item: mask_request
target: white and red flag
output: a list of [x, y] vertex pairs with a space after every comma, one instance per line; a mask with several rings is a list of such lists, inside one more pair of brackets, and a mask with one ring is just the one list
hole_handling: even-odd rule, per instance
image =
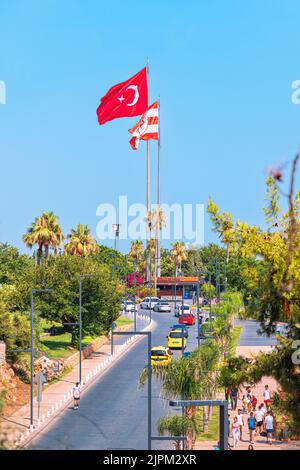
[[151, 105], [144, 113], [136, 125], [128, 131], [134, 136], [129, 140], [131, 147], [135, 150], [137, 150], [139, 145], [140, 140], [148, 140], [152, 139], [159, 140], [159, 105], [157, 101]]
[[107, 92], [105, 96], [101, 98], [100, 104], [97, 110], [98, 121], [100, 125], [116, 118], [138, 116], [145, 112], [148, 106], [148, 87], [147, 70], [146, 67], [135, 75], [127, 80], [114, 86]]

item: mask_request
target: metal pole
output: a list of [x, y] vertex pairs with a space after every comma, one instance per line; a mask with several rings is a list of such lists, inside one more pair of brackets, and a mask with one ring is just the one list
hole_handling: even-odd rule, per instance
[[80, 274], [79, 283], [79, 383], [81, 386], [82, 380], [82, 277]]
[[[127, 293], [127, 273], [128, 269], [127, 260], [127, 255], [125, 255], [125, 286], [124, 297], [126, 301]], [[126, 309], [125, 310], [126, 312]]]
[[152, 376], [151, 355], [151, 334], [152, 333], [148, 334], [148, 450], [151, 450], [151, 444], [152, 424]]
[[176, 260], [176, 256], [174, 256], [174, 308], [176, 312], [177, 295], [177, 291], [176, 293], [177, 288], [177, 284], [176, 286], [177, 281], [177, 277]]
[[150, 317], [150, 321], [151, 323], [152, 315], [152, 262], [151, 249], [150, 251], [150, 266], [149, 264], [150, 270], [150, 309], [149, 313]]
[[210, 328], [211, 330], [212, 322], [212, 292], [211, 285], [212, 287], [211, 278], [211, 273], [209, 273], [209, 280], [210, 288], [209, 292], [210, 300], [210, 310], [209, 314], [210, 318]]
[[134, 331], [136, 331], [136, 268], [137, 260], [134, 260]]
[[184, 353], [184, 287], [182, 284], [182, 298], [181, 309], [181, 313], [182, 335], [182, 356]]
[[200, 346], [200, 329], [199, 308], [199, 280], [198, 278], [197, 287], [197, 324], [198, 334], [197, 336], [198, 340], [198, 349]]
[[[159, 210], [160, 208], [160, 98], [159, 96], [158, 105], [158, 156], [158, 165], [157, 184], [157, 206]], [[160, 226], [158, 226], [157, 231], [157, 276], [160, 276], [161, 272], [160, 265], [160, 247], [161, 231]]]
[[34, 290], [32, 288], [30, 291], [30, 427], [32, 431], [33, 429], [33, 409], [34, 387], [34, 353], [33, 332], [33, 327], [34, 311], [33, 294]]

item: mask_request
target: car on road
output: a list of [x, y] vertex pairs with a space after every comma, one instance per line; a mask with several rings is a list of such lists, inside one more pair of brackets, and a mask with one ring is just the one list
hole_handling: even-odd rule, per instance
[[182, 313], [179, 317], [179, 321], [178, 319], [179, 324], [191, 325], [191, 326], [195, 324], [196, 320], [195, 316], [191, 313], [184, 313], [182, 316]]
[[182, 349], [182, 345], [185, 349], [187, 342], [185, 336], [183, 339], [183, 345], [182, 342], [182, 329], [178, 329], [176, 330], [172, 330], [170, 331], [168, 336], [167, 337], [167, 344], [168, 348], [173, 349]]
[[181, 305], [177, 305], [174, 310], [174, 316], [178, 318], [182, 311], [184, 311], [184, 313], [191, 313], [191, 306], [188, 304], [183, 304], [185, 305], [179, 304]]
[[137, 308], [134, 302], [130, 300], [123, 300], [121, 304], [121, 310], [126, 312], [135, 311]]
[[158, 312], [171, 312], [171, 308], [170, 304], [166, 301], [160, 301], [156, 303], [153, 308], [153, 311]]
[[143, 299], [140, 305], [141, 308], [144, 309], [153, 309], [153, 307], [161, 300], [157, 297], [145, 297], [147, 298]]
[[172, 357], [172, 353], [168, 348], [161, 346], [156, 346], [151, 349], [151, 366], [157, 365], [162, 366], [166, 366], [171, 363]]
[[178, 324], [174, 324], [176, 325], [173, 325], [171, 329], [173, 330], [176, 329], [181, 329], [179, 330], [183, 329], [184, 331], [184, 336], [187, 338], [189, 336], [188, 327], [187, 329], [186, 325]]

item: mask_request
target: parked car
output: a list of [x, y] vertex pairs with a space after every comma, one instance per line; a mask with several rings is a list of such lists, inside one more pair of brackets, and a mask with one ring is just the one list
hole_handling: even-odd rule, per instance
[[158, 312], [171, 312], [171, 307], [167, 301], [160, 301], [154, 305], [153, 310], [153, 311]]
[[184, 335], [186, 338], [190, 335], [189, 334], [187, 326], [180, 324], [176, 324], [172, 326], [172, 330], [175, 329], [183, 329], [184, 331]]
[[189, 304], [183, 304], [185, 305], [179, 304], [181, 305], [177, 305], [174, 310], [174, 315], [175, 317], [179, 317], [179, 315], [183, 310], [186, 313], [191, 313], [191, 308]]
[[161, 300], [157, 297], [145, 297], [147, 298], [143, 299], [140, 305], [142, 309], [153, 309], [154, 305], [155, 305]]
[[156, 346], [158, 347], [153, 347], [151, 350], [151, 363], [152, 367], [154, 365], [164, 366], [169, 365], [172, 359], [172, 353], [168, 348], [161, 346]]
[[124, 312], [135, 311], [137, 307], [136, 306], [134, 302], [129, 300], [124, 300], [121, 304], [121, 310], [126, 311]]
[[186, 325], [194, 325], [196, 321], [195, 316], [191, 313], [184, 313], [182, 316], [182, 313], [179, 317], [179, 321], [178, 319], [179, 324], [183, 324], [182, 323]]
[[[167, 337], [167, 344], [168, 348], [173, 349], [182, 349], [182, 329], [175, 329], [177, 330], [172, 330], [170, 331], [168, 336]], [[186, 339], [187, 338], [183, 338], [183, 347], [186, 348], [186, 343], [187, 345]]]

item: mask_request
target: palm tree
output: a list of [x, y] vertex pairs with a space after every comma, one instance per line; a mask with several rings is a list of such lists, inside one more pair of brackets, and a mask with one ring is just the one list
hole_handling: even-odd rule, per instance
[[182, 263], [183, 260], [184, 262], [187, 258], [187, 254], [186, 249], [184, 242], [177, 241], [173, 243], [172, 246], [171, 252], [175, 259], [176, 269], [176, 274], [177, 276], [178, 266], [179, 268], [181, 273]]
[[[198, 422], [195, 416], [190, 417], [177, 415], [167, 416], [160, 418], [157, 425], [158, 432], [160, 436], [163, 435], [168, 434], [172, 436], [177, 436], [190, 434], [191, 435], [196, 435], [199, 430]], [[175, 440], [174, 443], [175, 450], [181, 450], [181, 440]]]
[[[190, 357], [186, 358], [181, 356], [175, 359], [166, 367], [156, 366], [152, 366], [153, 376], [160, 380], [161, 384], [161, 392], [164, 397], [168, 399], [173, 399], [180, 398], [184, 400], [195, 399], [212, 399], [215, 397], [218, 377], [217, 374], [220, 354], [218, 346], [213, 341], [209, 340], [200, 348], [195, 350]], [[140, 375], [139, 383], [141, 387], [145, 385], [148, 375], [148, 370], [146, 367]], [[207, 408], [203, 414], [203, 431], [207, 432], [208, 413]], [[194, 408], [186, 408], [186, 416], [193, 417], [196, 413], [196, 409]]]
[[129, 251], [129, 256], [138, 261], [140, 260], [144, 252], [144, 246], [142, 241], [140, 240], [135, 240], [131, 242], [130, 253]]
[[86, 256], [97, 252], [97, 246], [96, 239], [91, 235], [91, 231], [87, 225], [78, 224], [76, 229], [71, 229], [71, 233], [66, 237], [70, 240], [65, 246], [65, 251], [69, 254], [81, 256]]
[[39, 265], [40, 263], [44, 252], [45, 258], [47, 258], [49, 254], [49, 249], [53, 249], [55, 254], [57, 254], [57, 249], [61, 244], [63, 240], [63, 233], [58, 221], [59, 220], [57, 216], [55, 216], [53, 212], [45, 212], [40, 216], [36, 217], [35, 221], [32, 224], [28, 229], [26, 234], [23, 235], [23, 240], [27, 246], [31, 248], [35, 245], [39, 246], [38, 247], [37, 254], [37, 261]]

